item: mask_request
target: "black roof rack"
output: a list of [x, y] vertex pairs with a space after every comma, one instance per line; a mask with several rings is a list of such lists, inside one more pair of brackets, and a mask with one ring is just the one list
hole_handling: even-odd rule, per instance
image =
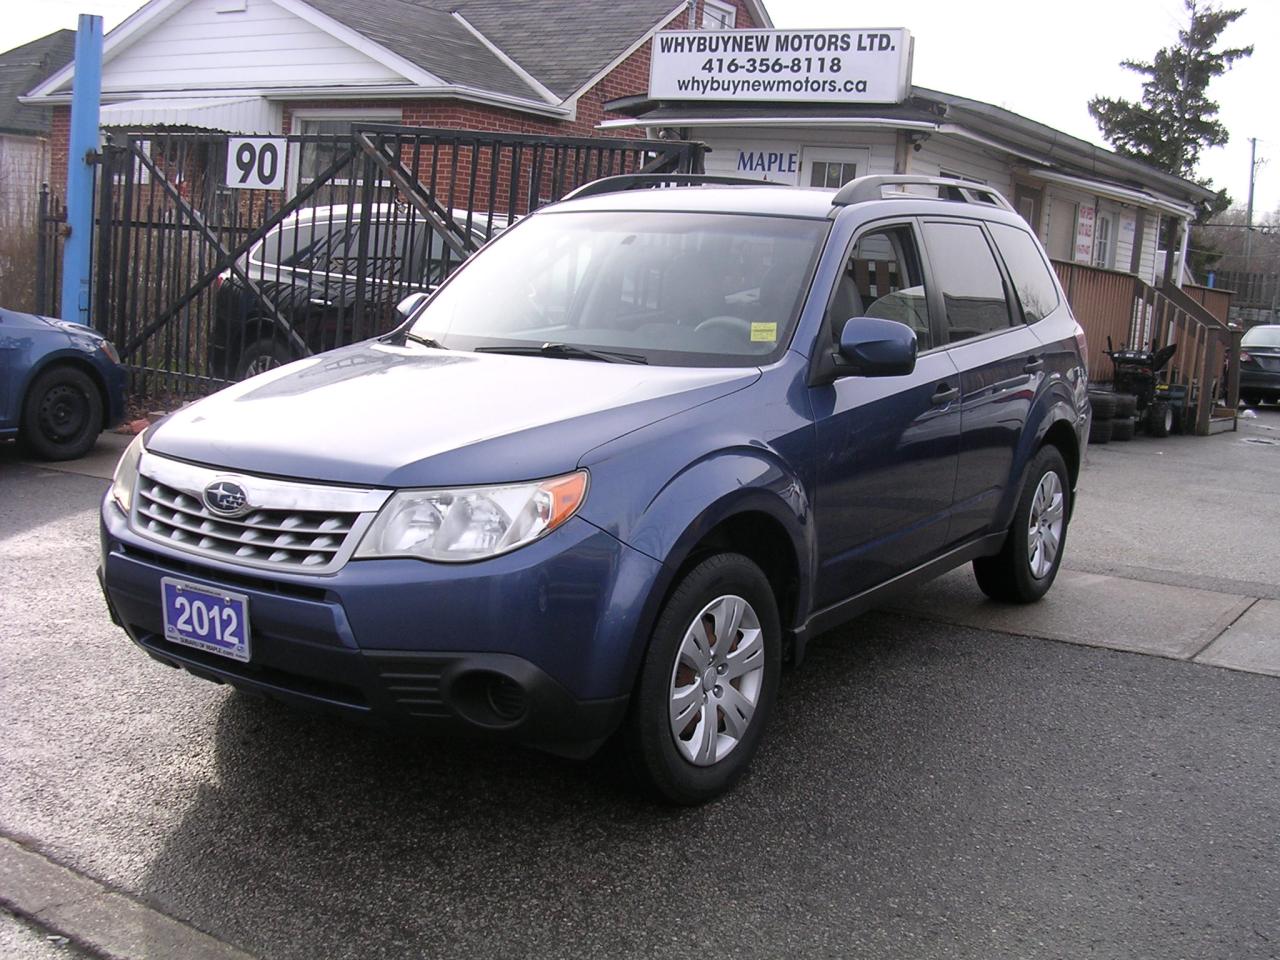
[[652, 174], [628, 174], [606, 177], [592, 181], [577, 188], [560, 199], [567, 200], [639, 189], [652, 189], [683, 186], [718, 185], [782, 186], [778, 183], [728, 176], [700, 174], [656, 173]]
[[884, 188], [888, 186], [897, 187], [921, 185], [938, 187], [937, 199], [995, 206], [1010, 211], [1014, 209], [1005, 197], [997, 190], [983, 184], [943, 177], [904, 175], [872, 175], [854, 179], [839, 189], [832, 202], [836, 207], [893, 197], [904, 197], [914, 199], [932, 199], [926, 196], [895, 190], [886, 195]]

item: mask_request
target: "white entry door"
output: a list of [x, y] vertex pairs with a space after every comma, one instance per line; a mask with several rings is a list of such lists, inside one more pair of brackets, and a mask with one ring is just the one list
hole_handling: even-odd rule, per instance
[[864, 176], [870, 172], [870, 148], [803, 147], [800, 180], [802, 186], [837, 188], [857, 177]]

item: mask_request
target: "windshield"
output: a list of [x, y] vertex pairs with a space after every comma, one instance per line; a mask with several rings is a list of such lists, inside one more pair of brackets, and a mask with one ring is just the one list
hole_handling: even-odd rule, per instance
[[827, 229], [828, 222], [748, 215], [642, 211], [543, 213], [517, 226], [470, 260], [414, 319], [410, 332], [452, 349], [510, 349], [514, 352], [551, 344], [625, 355], [662, 365], [753, 365], [776, 358], [787, 343]]
[[1242, 347], [1273, 347], [1280, 348], [1280, 325], [1268, 325], [1255, 327], [1245, 332], [1241, 342]]

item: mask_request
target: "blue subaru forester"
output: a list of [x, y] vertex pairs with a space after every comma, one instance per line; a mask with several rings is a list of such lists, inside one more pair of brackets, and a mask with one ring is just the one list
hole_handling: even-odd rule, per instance
[[599, 181], [521, 221], [483, 249], [388, 336], [298, 361], [222, 391], [163, 420], [127, 449], [103, 505], [101, 576], [112, 615], [151, 657], [213, 680], [352, 715], [408, 720], [446, 732], [487, 732], [567, 755], [587, 756], [617, 732], [647, 780], [670, 800], [694, 804], [727, 789], [746, 768], [768, 723], [785, 654], [799, 661], [807, 639], [881, 602], [887, 594], [971, 561], [983, 591], [1003, 601], [1034, 602], [1050, 588], [1060, 563], [1089, 420], [1082, 335], [1038, 241], [998, 193], [973, 184], [905, 177], [865, 177], [833, 192], [700, 179], [624, 177]]

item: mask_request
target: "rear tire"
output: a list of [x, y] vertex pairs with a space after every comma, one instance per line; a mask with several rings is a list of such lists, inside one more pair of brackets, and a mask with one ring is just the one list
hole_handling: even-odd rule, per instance
[[235, 380], [244, 380], [291, 362], [297, 358], [285, 345], [268, 338], [261, 338], [247, 345], [237, 362], [235, 370]]
[[1055, 580], [1063, 555], [1071, 506], [1071, 493], [1066, 465], [1060, 451], [1055, 446], [1044, 446], [1036, 455], [1027, 470], [1013, 520], [1000, 553], [974, 560], [973, 567], [980, 589], [991, 599], [1013, 603], [1031, 603], [1043, 597]]
[[1174, 424], [1173, 411], [1169, 404], [1163, 401], [1156, 401], [1149, 406], [1146, 415], [1146, 426], [1148, 434], [1153, 437], [1161, 438], [1168, 437], [1173, 430]]
[[103, 400], [96, 383], [85, 371], [73, 366], [56, 366], [38, 375], [28, 390], [24, 399], [20, 437], [23, 444], [38, 458], [50, 461], [60, 461], [80, 458], [93, 447], [103, 426]]
[[772, 586], [758, 566], [742, 554], [723, 553], [704, 560], [685, 575], [664, 604], [643, 662], [626, 725], [626, 737], [638, 772], [648, 785], [669, 801], [686, 805], [700, 804], [728, 790], [742, 776], [758, 746], [775, 700], [781, 669], [781, 627]]

